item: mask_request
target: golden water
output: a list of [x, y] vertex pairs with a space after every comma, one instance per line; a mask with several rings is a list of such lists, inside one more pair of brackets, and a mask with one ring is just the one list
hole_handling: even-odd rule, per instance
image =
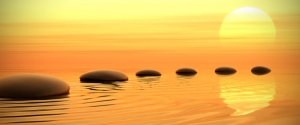
[[228, 76], [220, 76], [213, 73], [215, 72], [199, 73], [194, 76], [179, 76], [172, 72], [168, 72], [159, 77], [136, 77], [133, 73], [129, 74], [129, 81], [123, 82], [117, 82], [113, 84], [89, 83], [80, 83], [78, 77], [70, 73], [66, 73], [62, 79], [70, 83], [71, 89], [69, 95], [55, 98], [32, 100], [17, 100], [0, 98], [0, 124], [30, 124], [46, 125], [50, 124], [77, 125], [89, 124], [134, 125], [236, 125], [298, 125], [300, 122], [300, 74], [279, 74], [272, 73], [261, 76], [257, 76], [250, 73], [238, 73]]

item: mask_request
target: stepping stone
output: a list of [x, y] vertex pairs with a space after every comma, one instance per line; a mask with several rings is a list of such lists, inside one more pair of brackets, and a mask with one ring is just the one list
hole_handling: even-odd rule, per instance
[[216, 69], [215, 68], [215, 73], [221, 75], [228, 75], [235, 74], [237, 72], [234, 68], [228, 67], [220, 67]]
[[252, 73], [256, 75], [262, 75], [270, 73], [271, 71], [269, 68], [261, 66], [255, 66], [257, 67], [253, 67], [251, 70]]
[[92, 71], [85, 73], [84, 74], [80, 76], [80, 80], [84, 82], [89, 82], [106, 81], [126, 81], [128, 80], [128, 76], [127, 76], [123, 73], [118, 71], [112, 70], [96, 70]]
[[136, 76], [161, 76], [161, 73], [155, 70], [145, 69], [146, 70], [141, 70], [136, 73]]
[[32, 98], [43, 97], [59, 95], [68, 94], [70, 89], [69, 85], [65, 82], [57, 78], [51, 76], [39, 74], [18, 74], [20, 75], [16, 75], [5, 77], [0, 79], [0, 97], [3, 98]]
[[197, 74], [197, 71], [191, 68], [181, 68], [177, 70], [176, 69], [176, 74], [181, 75], [185, 75], [190, 76], [188, 75], [193, 75]]

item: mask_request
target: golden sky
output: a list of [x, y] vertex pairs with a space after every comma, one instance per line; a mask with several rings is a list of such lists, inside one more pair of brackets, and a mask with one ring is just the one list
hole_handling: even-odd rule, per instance
[[[230, 13], [238, 8], [249, 6], [259, 8], [270, 16], [275, 24], [276, 30], [290, 30], [292, 35], [299, 32], [295, 27], [299, 26], [294, 21], [299, 21], [298, 17], [300, 10], [296, 0], [266, 0], [262, 1], [258, 0], [193, 0], [153, 0], [149, 1], [139, 0], [41, 0], [2, 0], [0, 3], [1, 18], [0, 22], [1, 50], [95, 50], [112, 48], [119, 49], [148, 49], [152, 47], [165, 50], [167, 45], [171, 48], [182, 47], [182, 42], [191, 44], [185, 44], [186, 47], [207, 45], [207, 41], [219, 40], [219, 32], [223, 19]], [[208, 42], [211, 44], [215, 42]]]
[[[152, 63], [154, 67], [163, 60], [168, 58], [170, 62], [179, 62], [195, 66], [199, 63], [209, 63], [221, 58], [225, 61], [218, 61], [218, 64], [230, 65], [232, 60], [236, 63], [240, 63], [250, 59], [253, 62], [249, 66], [261, 64], [267, 64], [278, 59], [285, 60], [288, 64], [293, 65], [300, 61], [300, 60], [295, 58], [299, 56], [300, 43], [299, 45], [300, 31], [300, 11], [297, 0], [0, 0], [0, 46], [1, 56], [10, 56], [9, 59], [0, 61], [0, 64], [13, 68], [15, 66], [12, 62], [23, 60], [23, 67], [36, 67], [37, 65], [30, 66], [33, 60], [37, 60], [45, 64], [50, 62], [54, 64], [71, 63], [70, 60], [88, 57], [85, 55], [72, 55], [68, 52], [65, 53], [64, 62], [59, 61], [61, 59], [59, 55], [63, 51], [99, 51], [107, 54], [108, 60], [115, 61], [117, 58], [124, 59], [128, 57], [130, 61], [126, 63], [137, 62], [142, 59], [146, 60], [143, 56], [154, 61]], [[219, 35], [222, 24], [227, 24], [227, 29], [234, 28], [250, 28], [249, 32], [245, 31], [247, 33], [261, 32], [272, 33], [270, 36], [274, 36], [273, 42], [265, 42], [264, 38], [252, 43], [253, 39], [247, 40], [237, 40], [237, 43], [221, 42]], [[239, 8], [254, 7], [265, 13], [262, 18], [258, 18], [261, 14], [252, 15], [252, 17], [244, 16], [245, 19], [263, 19], [268, 20], [267, 27], [253, 29], [254, 25], [260, 27], [259, 23], [252, 22], [248, 23], [244, 23], [239, 26], [231, 24], [242, 16], [235, 16], [229, 19], [226, 17]], [[222, 30], [225, 34], [234, 37], [239, 31]], [[82, 60], [77, 64], [98, 64], [101, 60], [94, 62], [86, 62]], [[45, 51], [43, 55], [36, 55], [28, 51]], [[12, 53], [5, 53], [8, 51], [20, 51], [27, 54], [23, 55]], [[199, 57], [200, 54], [203, 60], [187, 61]], [[146, 61], [141, 67], [149, 65]], [[234, 38], [224, 41], [234, 41]], [[140, 53], [140, 55], [133, 55], [133, 53]], [[240, 59], [241, 55], [247, 59]], [[30, 55], [31, 59], [25, 59]], [[49, 64], [41, 66], [45, 68]], [[153, 56], [153, 52], [158, 54]], [[275, 65], [280, 65], [283, 63], [279, 63]], [[237, 13], [242, 15], [245, 13]]]
[[107, 20], [114, 19], [146, 19], [167, 16], [178, 16], [187, 15], [228, 13], [240, 7], [247, 6], [254, 6], [270, 13], [296, 13], [300, 11], [296, 0], [263, 0], [265, 1], [257, 0], [208, 0], [153, 0], [149, 1], [141, 0], [42, 0], [1, 0], [1, 14], [4, 18], [0, 20], [5, 23], [18, 22], [44, 22], [67, 21]]

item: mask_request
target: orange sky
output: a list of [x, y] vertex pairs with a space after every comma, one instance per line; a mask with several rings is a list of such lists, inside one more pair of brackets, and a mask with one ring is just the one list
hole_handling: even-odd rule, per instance
[[[189, 67], [210, 68], [226, 65], [235, 67], [246, 68], [258, 65], [266, 65], [270, 67], [281, 67], [295, 68], [300, 62], [299, 56], [300, 18], [300, 10], [296, 3], [296, 0], [267, 0], [263, 1], [255, 0], [242, 0], [238, 2], [231, 0], [214, 0], [210, 1], [192, 0], [183, 1], [179, 0], [155, 0], [146, 2], [130, 0], [113, 0], [109, 1], [79, 0], [74, 1], [64, 0], [41, 1], [37, 0], [29, 0], [25, 2], [21, 0], [2, 0], [0, 4], [1, 19], [0, 24], [0, 57], [4, 59], [0, 61], [1, 69], [4, 71], [15, 69], [29, 71], [39, 69], [86, 69], [104, 68], [123, 69], [130, 70], [133, 64], [134, 68], [132, 70], [143, 68], [170, 69], [185, 66]], [[271, 18], [276, 31], [274, 42], [269, 43], [262, 40], [257, 43], [244, 40], [240, 40], [236, 43], [231, 42], [220, 42], [219, 34], [221, 25], [228, 14], [237, 9], [246, 6], [256, 7], [264, 12]]]

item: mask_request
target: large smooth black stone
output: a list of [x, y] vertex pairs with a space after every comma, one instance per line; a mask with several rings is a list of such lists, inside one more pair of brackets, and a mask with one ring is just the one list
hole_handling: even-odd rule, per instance
[[181, 75], [185, 75], [190, 76], [188, 75], [193, 75], [197, 74], [197, 71], [191, 68], [181, 68], [177, 70], [176, 69], [176, 74]]
[[221, 75], [228, 75], [235, 74], [237, 72], [234, 68], [228, 67], [220, 67], [216, 69], [215, 68], [215, 73]]
[[35, 98], [51, 96], [58, 95], [68, 94], [70, 89], [69, 85], [65, 82], [57, 78], [51, 76], [39, 74], [18, 74], [20, 75], [16, 75], [5, 77], [0, 79], [0, 97], [3, 98]]
[[161, 73], [155, 70], [145, 69], [146, 70], [141, 70], [136, 73], [136, 76], [161, 76]]
[[256, 75], [262, 75], [270, 73], [271, 71], [269, 68], [261, 66], [255, 66], [257, 67], [253, 67], [251, 70], [252, 73]]
[[126, 81], [128, 80], [128, 76], [127, 76], [123, 73], [118, 71], [112, 70], [96, 70], [92, 71], [85, 73], [84, 74], [80, 76], [80, 80], [84, 82], [89, 82], [106, 81]]

